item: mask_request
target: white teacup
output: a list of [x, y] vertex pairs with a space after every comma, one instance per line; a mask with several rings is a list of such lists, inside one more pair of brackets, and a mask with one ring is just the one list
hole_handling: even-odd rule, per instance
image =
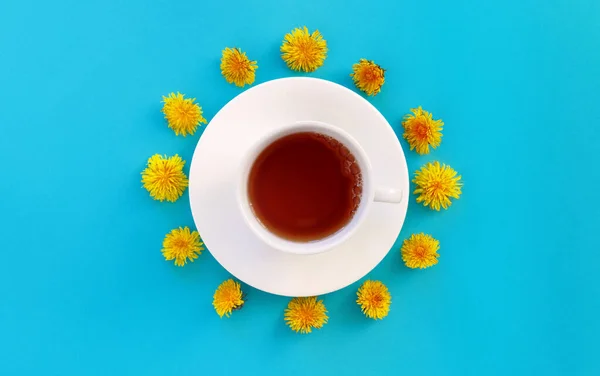
[[[372, 177], [372, 168], [367, 155], [358, 142], [351, 136], [341, 129], [326, 123], [314, 121], [301, 121], [278, 129], [264, 137], [253, 146], [247, 154], [243, 161], [238, 186], [238, 195], [239, 205], [246, 223], [255, 234], [263, 241], [272, 247], [281, 251], [303, 255], [322, 253], [336, 247], [349, 239], [364, 220], [373, 202], [400, 203], [403, 198], [403, 192], [397, 189], [375, 186]], [[350, 221], [342, 228], [333, 234], [322, 239], [306, 242], [293, 241], [285, 239], [271, 232], [256, 218], [248, 198], [248, 179], [251, 167], [258, 156], [265, 148], [278, 139], [289, 135], [303, 132], [312, 132], [322, 134], [333, 138], [346, 146], [354, 156], [361, 170], [362, 178], [362, 193], [359, 206]]]

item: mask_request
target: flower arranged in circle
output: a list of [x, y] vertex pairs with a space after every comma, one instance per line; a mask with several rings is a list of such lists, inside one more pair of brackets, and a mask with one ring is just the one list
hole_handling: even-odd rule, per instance
[[414, 234], [404, 241], [401, 248], [402, 259], [407, 267], [412, 268], [418, 268], [423, 269], [437, 264], [439, 255], [437, 252], [440, 248], [439, 241], [430, 236], [423, 233], [418, 234]]
[[378, 95], [385, 81], [385, 70], [373, 62], [363, 58], [358, 61], [360, 62], [353, 65], [353, 73], [350, 74], [356, 87], [370, 96]]
[[231, 312], [242, 308], [244, 304], [244, 296], [242, 292], [240, 284], [232, 279], [228, 279], [220, 284], [216, 290], [213, 297], [213, 306], [218, 315], [222, 318], [223, 316], [230, 317]]
[[450, 198], [458, 199], [461, 194], [462, 183], [460, 181], [462, 176], [457, 176], [457, 172], [449, 166], [440, 164], [437, 160], [436, 162], [427, 164], [417, 171], [413, 180], [417, 187], [414, 192], [418, 196], [416, 201], [438, 211], [442, 208], [447, 209], [452, 203]]
[[293, 30], [284, 36], [284, 40], [280, 50], [282, 54], [282, 58], [290, 69], [297, 71], [312, 72], [323, 65], [327, 52], [327, 44], [318, 30], [316, 30], [311, 34], [306, 26]]
[[164, 104], [162, 110], [168, 123], [169, 128], [173, 129], [176, 135], [183, 135], [184, 137], [188, 134], [193, 135], [200, 123], [207, 123], [206, 119], [202, 116], [202, 108], [195, 102], [196, 98], [184, 98], [184, 94], [176, 93], [170, 93], [167, 97], [163, 96], [163, 102]]
[[174, 260], [175, 265], [182, 267], [186, 264], [188, 259], [192, 262], [196, 259], [203, 249], [203, 244], [197, 231], [192, 231], [187, 227], [174, 229], [170, 233], [166, 235], [163, 241], [163, 248], [161, 251], [167, 261]]
[[255, 81], [255, 70], [259, 68], [256, 61], [250, 61], [245, 52], [244, 52], [239, 48], [231, 48], [227, 47], [222, 52], [221, 64], [220, 65], [221, 73], [228, 83], [234, 83], [237, 87], [242, 87], [247, 84], [250, 85]]
[[328, 318], [325, 306], [322, 300], [317, 300], [317, 297], [298, 297], [292, 299], [289, 303], [284, 315], [284, 319], [289, 327], [296, 332], [303, 333], [301, 334], [311, 333], [313, 327], [319, 329], [327, 322]]
[[374, 319], [382, 319], [388, 315], [391, 302], [391, 296], [386, 286], [381, 281], [366, 280], [360, 287], [357, 292], [358, 297], [357, 302], [365, 316]]
[[185, 163], [182, 158], [177, 155], [170, 157], [162, 156], [156, 153], [147, 161], [147, 166], [142, 172], [142, 182], [144, 187], [155, 200], [175, 202], [183, 193], [188, 184], [188, 180], [183, 171], [183, 167]]
[[405, 115], [402, 124], [405, 130], [403, 137], [406, 139], [410, 146], [410, 150], [416, 149], [416, 152], [422, 155], [430, 152], [429, 145], [434, 149], [440, 145], [442, 135], [441, 131], [443, 128], [444, 122], [440, 119], [433, 121], [432, 114], [424, 110], [420, 107], [411, 109], [412, 114]]

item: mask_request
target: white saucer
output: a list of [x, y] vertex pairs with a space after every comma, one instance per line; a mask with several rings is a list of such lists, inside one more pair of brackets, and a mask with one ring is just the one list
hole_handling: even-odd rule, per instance
[[[192, 215], [198, 230], [208, 249], [217, 261], [236, 278], [258, 289], [275, 294], [294, 297], [320, 295], [346, 287], [366, 275], [385, 257], [398, 236], [405, 218], [409, 195], [409, 180], [406, 160], [398, 139], [387, 121], [376, 108], [363, 98], [349, 89], [329, 81], [312, 78], [284, 78], [260, 84], [240, 94], [223, 107], [210, 122], [199, 141], [191, 161], [189, 192]], [[313, 255], [296, 255], [271, 248], [261, 241], [247, 226], [243, 219], [236, 196], [236, 185], [240, 180], [238, 176], [242, 159], [250, 148], [265, 134], [283, 125], [306, 120], [320, 121], [342, 128], [360, 143], [371, 161], [375, 184], [400, 189], [404, 192], [403, 202], [397, 204], [374, 202], [364, 222], [346, 243], [327, 252]]]

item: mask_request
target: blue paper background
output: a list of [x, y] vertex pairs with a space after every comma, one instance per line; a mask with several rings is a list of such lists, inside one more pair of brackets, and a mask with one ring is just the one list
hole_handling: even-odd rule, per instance
[[[0, 234], [0, 375], [327, 375], [600, 375], [599, 340], [600, 290], [598, 232], [600, 112], [600, 2], [595, 0], [315, 1], [174, 1], [58, 0], [49, 2], [6, 0], [0, 3]], [[287, 298], [272, 296], [247, 287], [248, 304], [228, 320], [218, 318], [210, 304], [217, 285], [229, 276], [207, 252], [183, 269], [164, 261], [160, 252], [162, 237], [175, 226], [193, 226], [186, 193], [176, 204], [154, 202], [141, 187], [140, 174], [150, 154], [179, 154], [189, 161], [202, 130], [192, 137], [176, 137], [160, 116], [161, 95], [177, 90], [197, 98], [209, 119], [242, 89], [227, 84], [219, 73], [220, 52], [225, 46], [239, 46], [259, 63], [256, 83], [291, 75], [277, 52], [286, 31], [305, 24], [322, 32], [331, 50], [324, 66], [310, 76], [325, 78], [352, 88], [350, 66], [364, 56], [388, 69], [382, 93], [371, 100], [401, 135], [400, 119], [411, 107], [422, 105], [446, 122], [442, 146], [429, 156], [418, 156], [404, 146], [411, 172], [432, 159], [448, 163], [463, 175], [465, 193], [448, 211], [436, 213], [417, 206], [412, 196], [406, 223], [394, 248], [369, 277], [385, 281], [394, 296], [391, 313], [383, 322], [364, 319], [354, 301], [357, 284], [324, 297], [331, 319], [323, 329], [305, 337], [291, 332], [282, 321]], [[440, 263], [432, 269], [412, 271], [403, 266], [398, 252], [401, 239], [423, 230], [441, 240]]]

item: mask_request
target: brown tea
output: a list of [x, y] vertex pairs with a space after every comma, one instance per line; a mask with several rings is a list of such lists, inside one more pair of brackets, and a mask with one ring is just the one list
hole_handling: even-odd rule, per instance
[[304, 242], [321, 239], [333, 234], [345, 226], [352, 218], [360, 202], [362, 191], [362, 178], [360, 169], [354, 157], [342, 143], [330, 137], [318, 133], [304, 132], [282, 137], [269, 145], [259, 154], [251, 168], [248, 180], [248, 197], [255, 215], [268, 230], [285, 239]]

